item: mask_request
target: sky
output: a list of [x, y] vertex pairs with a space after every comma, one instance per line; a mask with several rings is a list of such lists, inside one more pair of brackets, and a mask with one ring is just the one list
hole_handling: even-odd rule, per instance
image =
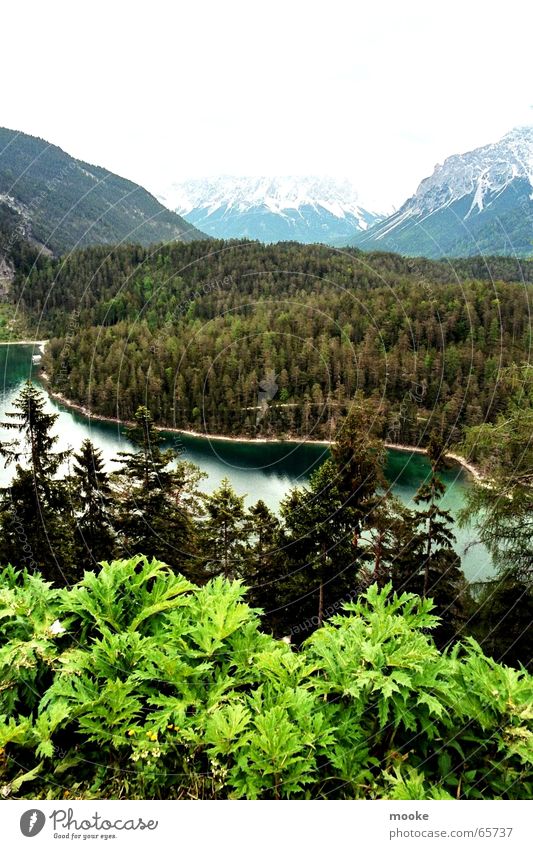
[[170, 2], [70, 2], [26, 0], [2, 5], [2, 90], [0, 100], [0, 125], [39, 136], [83, 160], [103, 166], [158, 193], [183, 178], [219, 175], [333, 175], [354, 181], [364, 206], [382, 213], [399, 206], [444, 157], [495, 141], [511, 128], [533, 122], [531, 41], [533, 5], [529, 0], [497, 2], [474, 0], [408, 0], [303, 2], [299, 0]]

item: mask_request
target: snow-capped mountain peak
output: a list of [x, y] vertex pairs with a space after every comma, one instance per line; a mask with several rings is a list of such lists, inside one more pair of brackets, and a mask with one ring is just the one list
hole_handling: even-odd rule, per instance
[[218, 176], [209, 178], [193, 179], [173, 184], [159, 196], [161, 202], [193, 222], [202, 221], [203, 229], [213, 235], [223, 237], [249, 237], [269, 241], [281, 239], [298, 239], [302, 241], [323, 241], [342, 245], [357, 231], [365, 230], [379, 219], [378, 215], [362, 207], [356, 188], [350, 181], [327, 177], [263, 176], [241, 177]]
[[357, 235], [355, 241], [361, 246], [429, 256], [459, 256], [487, 252], [495, 254], [504, 253], [530, 255], [532, 251], [533, 221], [533, 126], [526, 126], [513, 129], [496, 142], [464, 153], [450, 156], [442, 164], [436, 165], [432, 174], [421, 182], [415, 194], [404, 203], [397, 212], [370, 228], [368, 233]]
[[484, 210], [488, 196], [501, 192], [515, 179], [526, 179], [533, 188], [533, 127], [521, 127], [510, 131], [498, 142], [481, 147], [469, 152], [448, 157], [442, 165], [437, 165], [432, 175], [421, 182], [416, 193], [402, 208], [409, 206], [411, 215], [422, 214], [429, 214], [466, 196], [474, 195], [467, 215]]

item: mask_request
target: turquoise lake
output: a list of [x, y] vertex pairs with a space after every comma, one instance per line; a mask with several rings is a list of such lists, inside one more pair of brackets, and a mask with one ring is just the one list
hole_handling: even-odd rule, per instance
[[[246, 443], [179, 434], [168, 434], [168, 443], [180, 449], [181, 457], [198, 465], [208, 475], [202, 486], [208, 492], [216, 488], [223, 477], [228, 477], [237, 492], [245, 496], [248, 504], [261, 498], [273, 509], [277, 509], [280, 501], [291, 487], [306, 483], [313, 470], [329, 456], [328, 447], [307, 443]], [[84, 438], [89, 437], [101, 450], [111, 469], [117, 453], [128, 446], [121, 425], [88, 418], [59, 404], [47, 396], [47, 408], [60, 414], [55, 428], [59, 437], [58, 448], [78, 448]], [[22, 383], [33, 375], [32, 356], [39, 349], [26, 345], [2, 345], [0, 349], [0, 421], [10, 409]], [[418, 487], [428, 474], [429, 466], [424, 455], [390, 449], [388, 453], [386, 473], [393, 492], [407, 505], [413, 507], [412, 499]], [[475, 541], [475, 530], [456, 528], [456, 549], [462, 558], [464, 571], [468, 580], [473, 581], [489, 577], [493, 572], [490, 554]], [[468, 474], [461, 466], [455, 465], [441, 475], [448, 489], [441, 504], [455, 516], [463, 504], [470, 479]], [[0, 486], [9, 483], [12, 471], [1, 466], [0, 471]], [[0, 439], [12, 439], [13, 435], [0, 427]]]

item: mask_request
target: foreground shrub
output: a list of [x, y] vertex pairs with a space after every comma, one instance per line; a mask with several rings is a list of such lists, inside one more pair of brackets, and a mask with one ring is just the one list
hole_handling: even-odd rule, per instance
[[400, 597], [375, 587], [318, 631], [298, 651], [260, 631], [258, 616], [244, 601], [245, 590], [239, 583], [217, 579], [199, 589], [158, 562], [139, 557], [104, 565], [98, 574], [89, 573], [71, 590], [54, 590], [36, 576], [6, 568], [0, 578], [0, 788], [4, 797], [72, 798], [530, 798], [533, 791], [532, 676], [487, 659], [473, 640], [443, 655], [435, 648], [429, 633], [436, 624], [431, 602], [406, 593]]

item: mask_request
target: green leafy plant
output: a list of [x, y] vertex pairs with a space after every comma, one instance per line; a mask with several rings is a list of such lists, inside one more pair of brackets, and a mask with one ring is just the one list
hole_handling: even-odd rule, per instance
[[487, 659], [473, 640], [441, 654], [429, 634], [437, 623], [430, 600], [373, 585], [366, 594], [315, 632], [298, 651], [259, 630], [259, 613], [246, 605], [244, 586], [218, 576], [200, 589], [159, 562], [140, 556], [103, 565], [98, 575], [90, 572], [72, 589], [55, 590], [39, 578], [7, 568], [0, 575], [0, 791], [4, 797], [55, 798], [239, 798], [255, 799], [322, 798], [529, 798], [533, 789], [532, 762], [533, 683], [530, 675]]

